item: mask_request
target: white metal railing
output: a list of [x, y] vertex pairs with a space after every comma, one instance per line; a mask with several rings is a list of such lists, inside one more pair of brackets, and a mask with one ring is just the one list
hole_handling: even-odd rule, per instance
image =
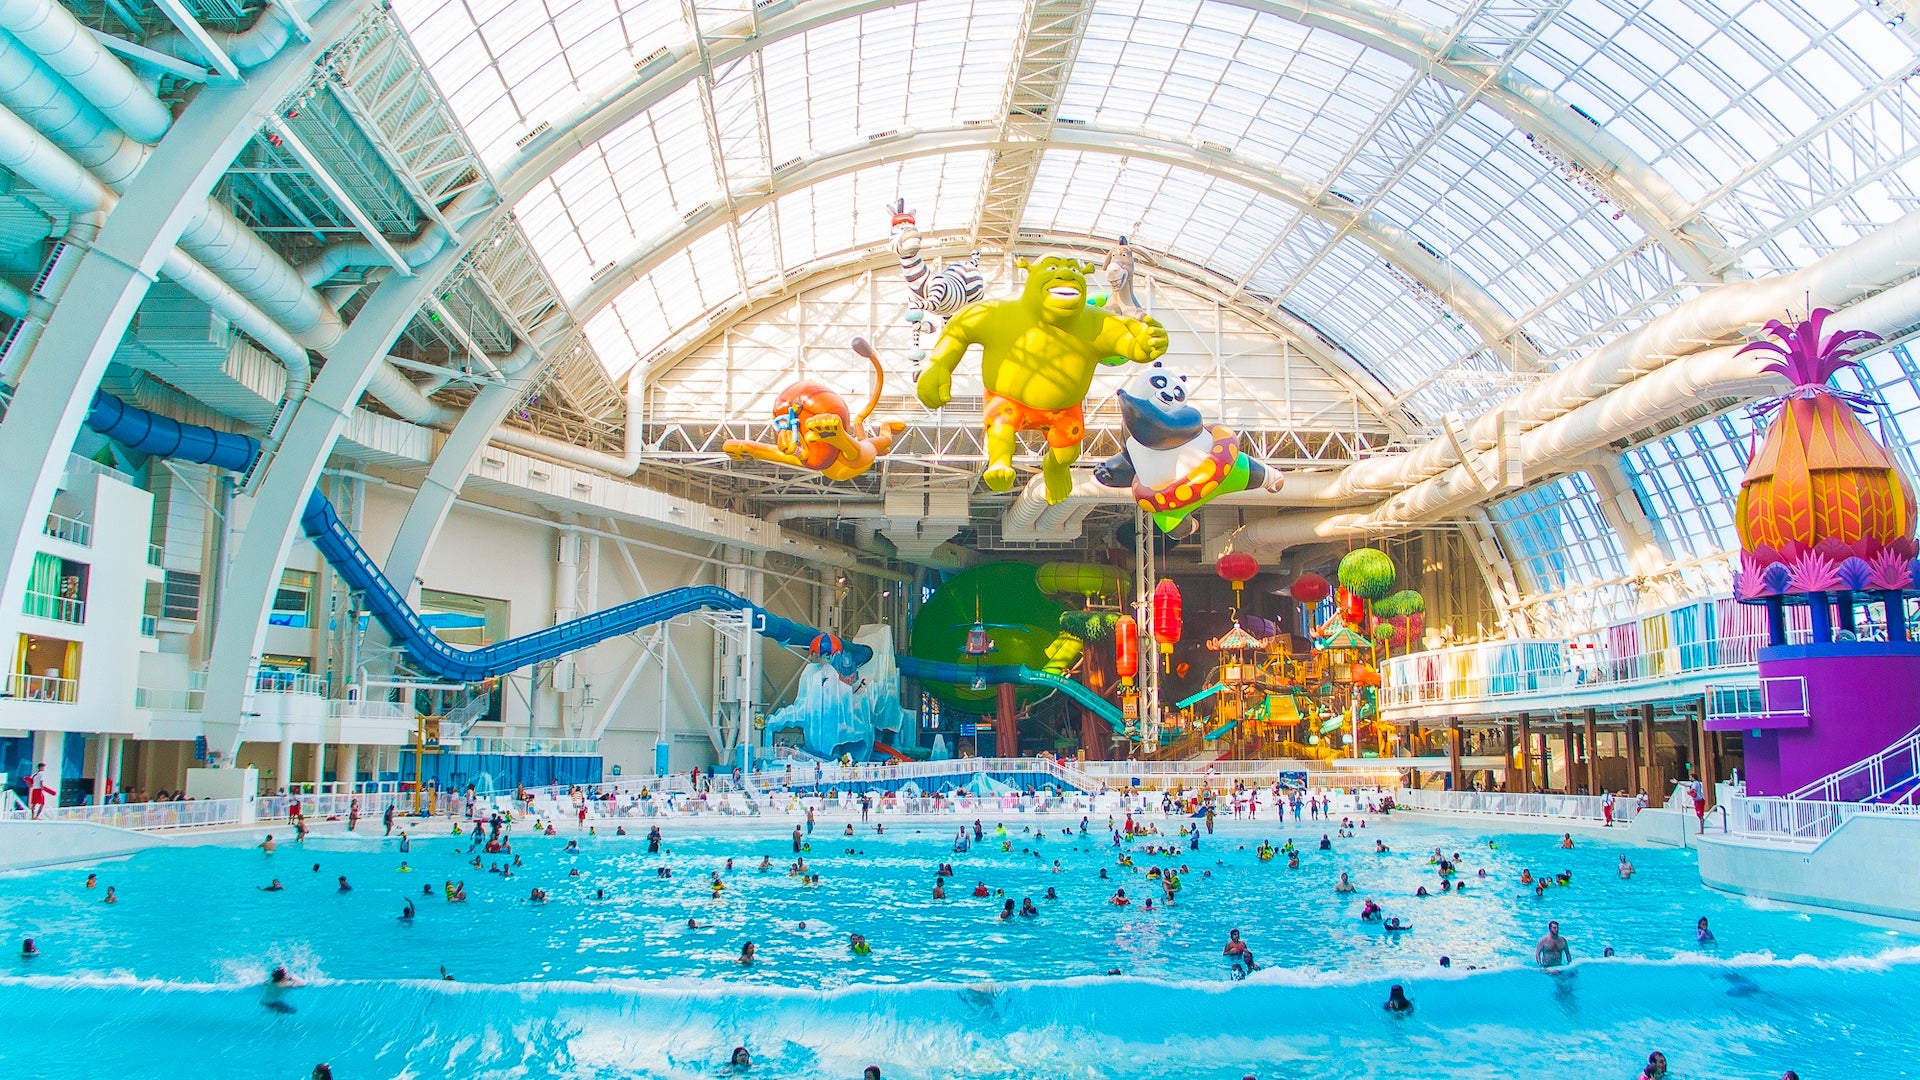
[[[1397, 806], [1410, 809], [1594, 822], [1605, 822], [1604, 797], [1539, 793], [1517, 793], [1402, 789], [1394, 795]], [[1611, 820], [1618, 822], [1630, 821], [1637, 811], [1637, 803], [1632, 799], [1616, 799]]]
[[[1624, 688], [1714, 672], [1751, 670], [1757, 663], [1757, 652], [1769, 643], [1765, 633], [1722, 638], [1625, 656], [1613, 656], [1603, 647], [1574, 650], [1571, 642], [1495, 642], [1417, 653], [1395, 658], [1384, 664], [1380, 700], [1383, 708], [1482, 700], [1500, 700], [1605, 687]], [[1498, 647], [1535, 661], [1488, 671], [1458, 670], [1453, 653]], [[1797, 628], [1789, 633], [1789, 642], [1805, 642], [1811, 633]], [[1550, 644], [1559, 646], [1553, 651], [1538, 648]]]
[[43, 820], [86, 822], [131, 830], [155, 830], [242, 822], [244, 818], [244, 799], [205, 799], [161, 802], [112, 803], [101, 805], [50, 807], [43, 812]]
[[85, 601], [33, 590], [27, 590], [22, 610], [26, 615], [74, 624], [83, 624], [85, 620]]
[[83, 520], [49, 512], [47, 516], [42, 530], [46, 536], [84, 547], [91, 546], [91, 524]]
[[1720, 719], [1807, 716], [1810, 708], [1805, 677], [1801, 676], [1765, 676], [1754, 685], [1707, 687], [1707, 719]]
[[409, 706], [389, 701], [372, 701], [364, 699], [335, 699], [328, 702], [328, 712], [330, 720], [370, 720], [397, 723], [414, 724], [415, 714]]
[[8, 687], [11, 695], [14, 699], [72, 704], [77, 700], [78, 680], [60, 677], [14, 673], [9, 676]]
[[1889, 747], [1853, 765], [1815, 781], [1787, 795], [1789, 799], [1834, 802], [1879, 801], [1893, 795], [1895, 802], [1913, 802], [1915, 782], [1920, 779], [1920, 727]]
[[[304, 672], [268, 669], [262, 669], [254, 675], [254, 690], [258, 693], [300, 695], [318, 697], [325, 697], [327, 688], [324, 677]], [[204, 685], [205, 672], [198, 673]]]
[[555, 756], [578, 755], [593, 755], [599, 752], [599, 740], [590, 738], [487, 737], [462, 740], [461, 745], [462, 752], [484, 754], [547, 755]]
[[75, 453], [68, 453], [67, 470], [70, 474], [76, 471], [101, 477], [111, 478], [129, 486], [136, 486], [131, 475], [82, 455]]
[[1909, 803], [1840, 802], [1785, 798], [1737, 796], [1726, 801], [1722, 828], [1726, 833], [1756, 839], [1798, 843], [1819, 843], [1849, 820], [1860, 815], [1886, 816], [1920, 820], [1920, 807]]
[[172, 712], [199, 712], [203, 710], [205, 690], [201, 689], [185, 688], [157, 688], [136, 686], [134, 706], [139, 709]]

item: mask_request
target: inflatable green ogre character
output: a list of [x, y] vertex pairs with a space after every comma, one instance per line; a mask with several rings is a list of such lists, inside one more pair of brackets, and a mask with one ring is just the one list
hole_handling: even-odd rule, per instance
[[1035, 263], [1019, 262], [1029, 273], [1019, 297], [974, 303], [952, 317], [937, 341], [917, 385], [918, 398], [929, 408], [940, 408], [952, 398], [952, 374], [972, 344], [982, 346], [987, 466], [982, 477], [993, 491], [1008, 492], [1016, 482], [1012, 461], [1020, 430], [1043, 430], [1049, 447], [1042, 464], [1047, 501], [1058, 504], [1071, 490], [1070, 466], [1080, 455], [1084, 433], [1083, 404], [1098, 364], [1148, 363], [1167, 353], [1168, 332], [1153, 318], [1133, 319], [1087, 303], [1086, 274], [1095, 268], [1076, 259], [1048, 256]]

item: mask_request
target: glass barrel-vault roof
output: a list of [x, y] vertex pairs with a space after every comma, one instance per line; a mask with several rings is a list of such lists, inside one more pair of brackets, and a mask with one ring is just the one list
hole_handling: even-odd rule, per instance
[[[1028, 175], [1022, 230], [1108, 242], [1124, 234], [1176, 264], [1204, 268], [1214, 293], [1251, 309], [1278, 308], [1316, 327], [1420, 415], [1485, 406], [1507, 365], [1555, 367], [1718, 279], [1796, 268], [1913, 209], [1920, 135], [1913, 38], [1854, 0], [1559, 0], [1534, 4], [1366, 0], [1091, 0], [1074, 61], [1061, 74], [1058, 139]], [[928, 230], [974, 231], [1028, 4], [1017, 1], [774, 0], [711, 5], [651, 0], [395, 0], [394, 7], [491, 169], [510, 175], [529, 136], [560, 144], [578, 117], [657, 75], [655, 56], [718, 56], [668, 92], [628, 95], [641, 105], [529, 184], [514, 211], [615, 373], [824, 256], [886, 241], [885, 203], [904, 197]]]

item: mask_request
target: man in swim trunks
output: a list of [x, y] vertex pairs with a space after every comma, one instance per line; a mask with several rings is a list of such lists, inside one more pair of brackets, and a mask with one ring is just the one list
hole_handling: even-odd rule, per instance
[[1553, 968], [1565, 965], [1571, 958], [1570, 943], [1560, 934], [1558, 921], [1550, 921], [1546, 933], [1536, 945], [1535, 961], [1544, 968]]

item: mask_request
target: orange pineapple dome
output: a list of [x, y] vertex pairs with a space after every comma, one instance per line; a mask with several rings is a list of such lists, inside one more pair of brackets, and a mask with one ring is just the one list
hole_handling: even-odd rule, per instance
[[1756, 341], [1740, 351], [1770, 351], [1778, 356], [1762, 370], [1788, 376], [1794, 388], [1764, 408], [1777, 411], [1743, 478], [1734, 515], [1743, 553], [1735, 593], [1743, 599], [1794, 593], [1903, 589], [1914, 583], [1916, 505], [1913, 485], [1890, 453], [1873, 438], [1855, 412], [1866, 402], [1827, 384], [1832, 374], [1855, 363], [1854, 355], [1879, 336], [1859, 330], [1839, 331], [1822, 339], [1821, 328], [1830, 311], [1818, 308], [1800, 323], [1770, 322], [1765, 330], [1775, 341]]

